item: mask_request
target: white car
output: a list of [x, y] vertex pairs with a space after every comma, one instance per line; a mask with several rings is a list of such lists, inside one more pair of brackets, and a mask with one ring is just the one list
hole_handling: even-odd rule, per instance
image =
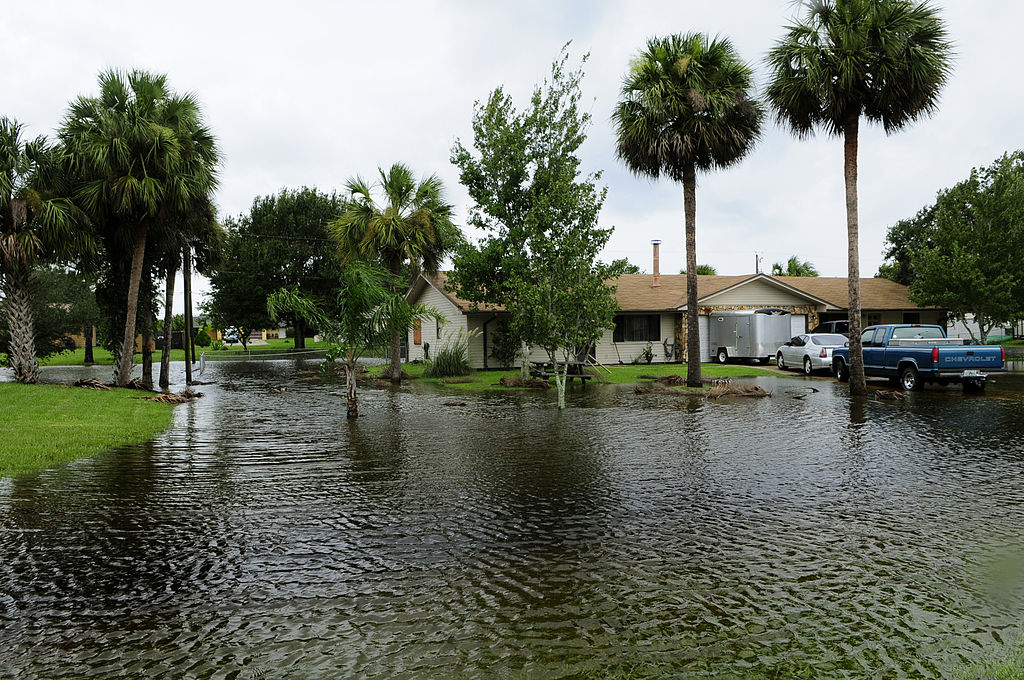
[[776, 362], [779, 369], [794, 368], [801, 368], [806, 375], [810, 375], [816, 370], [831, 370], [833, 349], [845, 346], [848, 340], [844, 335], [832, 333], [809, 333], [796, 336], [777, 349]]

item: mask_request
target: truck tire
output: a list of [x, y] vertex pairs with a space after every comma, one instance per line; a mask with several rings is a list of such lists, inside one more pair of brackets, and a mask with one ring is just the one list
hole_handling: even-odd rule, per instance
[[916, 368], [912, 366], [905, 366], [900, 372], [900, 384], [904, 390], [910, 392], [915, 391], [919, 391], [923, 389], [923, 383]]
[[835, 374], [837, 381], [845, 383], [849, 381], [849, 370], [845, 362], [841, 357], [835, 361]]
[[803, 371], [805, 375], [810, 376], [813, 374], [813, 367], [811, 361], [809, 357], [805, 357], [803, 363]]
[[722, 364], [726, 364], [728, 360], [728, 354], [726, 348], [720, 348], [717, 353], [717, 359], [718, 363]]

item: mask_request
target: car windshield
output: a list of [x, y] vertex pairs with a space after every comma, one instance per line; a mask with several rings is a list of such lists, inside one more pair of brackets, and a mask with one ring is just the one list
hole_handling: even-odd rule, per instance
[[849, 340], [844, 336], [837, 334], [822, 334], [820, 335], [816, 335], [811, 338], [813, 344], [823, 346], [830, 346], [835, 345], [842, 346]]
[[916, 326], [914, 327], [903, 327], [894, 329], [892, 339], [941, 339], [945, 337], [941, 329], [937, 327], [926, 327]]

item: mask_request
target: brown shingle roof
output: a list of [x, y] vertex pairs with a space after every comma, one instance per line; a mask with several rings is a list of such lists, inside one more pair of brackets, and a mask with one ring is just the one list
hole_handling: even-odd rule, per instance
[[[884, 310], [917, 309], [920, 307], [909, 299], [907, 286], [882, 278], [861, 278], [861, 309]], [[773, 278], [808, 294], [826, 301], [836, 308], [844, 309], [848, 308], [848, 281], [846, 277], [789, 277], [779, 276]]]
[[[660, 287], [652, 286], [654, 276], [645, 274], [625, 274], [615, 281], [619, 306], [624, 311], [666, 311], [678, 309], [686, 305], [686, 275], [660, 275]], [[779, 277], [766, 277], [773, 279], [796, 290], [823, 301], [838, 309], [847, 309], [847, 279], [843, 277]], [[916, 309], [917, 305], [910, 301], [905, 286], [885, 279], [861, 279], [862, 308], [879, 310]], [[698, 275], [698, 298], [702, 299], [756, 278], [760, 275], [720, 276]], [[445, 271], [425, 277], [463, 312], [470, 311], [474, 304], [457, 296], [446, 288], [448, 276]], [[480, 311], [504, 311], [503, 306], [479, 305]]]

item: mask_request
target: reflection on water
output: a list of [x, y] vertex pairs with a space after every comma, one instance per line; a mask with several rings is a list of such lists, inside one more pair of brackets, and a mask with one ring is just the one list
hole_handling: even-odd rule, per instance
[[[418, 388], [364, 391], [359, 421], [345, 420], [343, 386], [315, 386], [295, 381], [298, 366], [283, 363], [210, 365], [204, 379], [237, 385], [237, 392], [209, 384], [204, 400], [178, 407], [174, 427], [151, 444], [0, 483], [0, 676], [376, 677], [649, 677], [932, 677], [1020, 632], [1019, 561], [1005, 560], [1024, 551], [1024, 381], [1013, 375], [990, 386], [985, 396], [964, 396], [954, 388], [929, 390], [900, 403], [848, 398], [846, 387], [824, 380], [761, 378], [773, 399], [704, 401], [698, 398], [634, 395], [627, 388], [594, 386], [571, 395], [573, 408], [558, 414], [549, 394], [506, 393], [459, 396], [468, 406], [445, 406], [450, 396]], [[85, 369], [47, 370], [51, 380], [80, 375]]]

